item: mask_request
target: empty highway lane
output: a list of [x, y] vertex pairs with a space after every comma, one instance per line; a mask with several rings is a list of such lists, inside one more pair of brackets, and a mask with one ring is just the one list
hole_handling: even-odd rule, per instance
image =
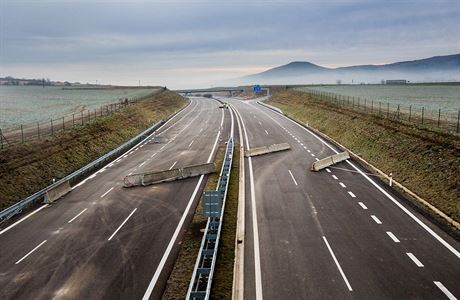
[[319, 159], [334, 154], [336, 149], [298, 124], [275, 112], [256, 103], [232, 99], [228, 100], [238, 113], [246, 138], [245, 147], [255, 147], [284, 142], [291, 144], [292, 150], [245, 159], [246, 201], [245, 210], [244, 295], [246, 299], [453, 299], [460, 295], [460, 244], [404, 203], [392, 190], [377, 183], [353, 162], [343, 162], [320, 172], [309, 172], [312, 163]]
[[123, 177], [129, 174], [149, 170], [167, 169], [213, 161], [217, 146], [228, 137], [230, 129], [230, 118], [228, 110], [219, 109], [216, 100], [192, 97], [190, 105], [158, 130], [150, 138], [75, 186], [72, 192], [56, 202], [43, 208], [35, 214], [12, 227], [0, 229], [0, 287], [2, 299], [155, 299], [160, 298], [177, 252], [183, 229], [187, 225], [204, 185], [203, 177], [199, 177], [157, 185], [127, 189], [122, 187]]

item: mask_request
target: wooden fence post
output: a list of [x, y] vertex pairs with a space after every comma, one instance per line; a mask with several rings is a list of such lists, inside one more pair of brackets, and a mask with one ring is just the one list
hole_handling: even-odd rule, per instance
[[22, 143], [23, 145], [24, 143], [24, 138], [23, 125], [22, 124], [20, 125], [21, 131], [21, 136], [22, 138], [21, 137]]

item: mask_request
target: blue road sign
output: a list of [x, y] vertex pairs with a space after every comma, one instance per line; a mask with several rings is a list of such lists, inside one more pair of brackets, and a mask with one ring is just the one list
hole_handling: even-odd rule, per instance
[[253, 87], [253, 91], [254, 93], [258, 93], [261, 92], [261, 86], [257, 84], [258, 85], [254, 85]]

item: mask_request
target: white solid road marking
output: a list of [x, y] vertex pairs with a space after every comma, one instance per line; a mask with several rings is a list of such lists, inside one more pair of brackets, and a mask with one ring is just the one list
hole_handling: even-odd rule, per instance
[[416, 258], [414, 254], [410, 253], [406, 253], [411, 259], [418, 267], [424, 267], [424, 265]]
[[46, 204], [44, 205], [32, 212], [27, 215], [16, 222], [12, 224], [6, 228], [0, 231], [0, 235], [6, 232], [12, 228], [19, 224], [25, 220], [43, 209], [49, 206], [50, 205]]
[[70, 224], [72, 222], [87, 210], [87, 208], [84, 209], [70, 220], [67, 222]]
[[[204, 175], [201, 175], [195, 189], [192, 194], [179, 222], [171, 239], [165, 251], [149, 284], [146, 290], [142, 299], [144, 300], [148, 300], [153, 291], [155, 287], [159, 277], [170, 254], [180, 232], [186, 217], [188, 214], [192, 205], [193, 201], [197, 194], [204, 177]], [[216, 148], [218, 140], [220, 135], [220, 131], [219, 130], [215, 140], [214, 145], [208, 158], [207, 163], [209, 163]]]
[[109, 242], [116, 234], [121, 228], [128, 220], [134, 213], [137, 209], [136, 207], [129, 215], [121, 224], [115, 231], [108, 239]]
[[171, 166], [169, 169], [170, 170], [176, 165], [177, 161], [175, 161]]
[[138, 166], [139, 167], [141, 167], [147, 162], [145, 161]]
[[113, 187], [111, 188], [105, 192], [105, 193], [100, 196], [102, 199], [104, 197], [115, 188]]
[[386, 232], [389, 237], [396, 243], [399, 243], [400, 241], [392, 232], [388, 231]]
[[[429, 227], [422, 221], [418, 218], [391, 195], [387, 192], [379, 185], [367, 175], [352, 163], [348, 160], [345, 161], [351, 166], [359, 173], [370, 183], [390, 200], [411, 218], [431, 235], [439, 242], [444, 246], [456, 256], [460, 259], [460, 252], [458, 251]], [[338, 154], [339, 152], [326, 142], [320, 137], [305, 127], [285, 116], [276, 112], [275, 115], [283, 117], [303, 130], [307, 132], [318, 140], [323, 144], [333, 151], [334, 153]], [[268, 114], [261, 110], [261, 111], [279, 125], [279, 123]]]
[[266, 135], [270, 134], [266, 131], [268, 130], [265, 130]]
[[188, 148], [190, 148], [194, 141], [193, 139], [188, 146]]
[[366, 205], [364, 203], [360, 202], [357, 203], [365, 210], [367, 210], [368, 209]]
[[296, 186], [298, 185], [297, 182], [294, 177], [291, 171], [292, 170], [288, 170], [291, 177], [293, 181]]
[[356, 196], [353, 192], [349, 191], [348, 192], [348, 193], [351, 197], [356, 198]]
[[336, 175], [332, 175], [332, 178], [336, 180], [338, 180], [337, 176]]
[[329, 173], [332, 171], [328, 168], [326, 168], [326, 171]]
[[457, 300], [457, 298], [445, 287], [442, 283], [438, 281], [434, 281], [434, 284], [447, 296], [449, 300]]
[[40, 247], [45, 243], [48, 241], [46, 240], [45, 240], [42, 242], [28, 253], [23, 257], [16, 262], [15, 264], [18, 264], [26, 258]]
[[93, 178], [96, 177], [97, 174], [96, 173], [92, 175], [87, 178], [88, 180]]
[[346, 185], [341, 182], [339, 182], [339, 184], [342, 188], [346, 188]]
[[352, 288], [340, 265], [334, 253], [327, 240], [325, 236], [323, 236], [323, 239], [338, 269], [350, 292], [351, 290], [352, 292]]
[[382, 224], [382, 223], [375, 215], [371, 215], [371, 218], [378, 224]]

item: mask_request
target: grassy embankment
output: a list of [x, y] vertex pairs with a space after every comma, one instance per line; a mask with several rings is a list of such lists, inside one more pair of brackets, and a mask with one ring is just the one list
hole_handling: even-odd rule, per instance
[[[211, 299], [231, 299], [233, 278], [234, 248], [236, 230], [238, 199], [239, 150], [239, 145], [235, 144], [231, 174], [229, 184], [220, 241], [211, 294]], [[163, 295], [163, 299], [184, 299], [186, 295], [200, 246], [203, 235], [203, 230], [206, 226], [207, 219], [202, 215], [202, 206], [201, 200], [197, 207], [189, 228], [185, 234], [181, 244], [181, 249]], [[209, 176], [206, 185], [205, 190], [216, 190], [219, 174], [218, 172]], [[219, 147], [215, 160], [219, 172], [222, 164], [225, 151], [225, 145]]]
[[433, 131], [427, 128], [422, 128], [412, 124], [390, 120], [376, 116], [343, 108], [338, 108], [305, 93], [293, 91], [283, 91], [275, 94], [267, 103], [276, 106], [295, 119], [308, 124], [342, 144], [387, 174], [392, 172], [395, 179], [456, 221], [460, 223], [460, 137], [448, 134]]
[[0, 152], [0, 208], [4, 208], [50, 184], [53, 178], [59, 179], [94, 160], [125, 142], [158, 121], [165, 118], [186, 105], [185, 99], [170, 91], [165, 91], [146, 98], [139, 102], [130, 106], [123, 110], [107, 117], [102, 117], [93, 122], [68, 131], [62, 132], [53, 137], [25, 144], [14, 145]]

